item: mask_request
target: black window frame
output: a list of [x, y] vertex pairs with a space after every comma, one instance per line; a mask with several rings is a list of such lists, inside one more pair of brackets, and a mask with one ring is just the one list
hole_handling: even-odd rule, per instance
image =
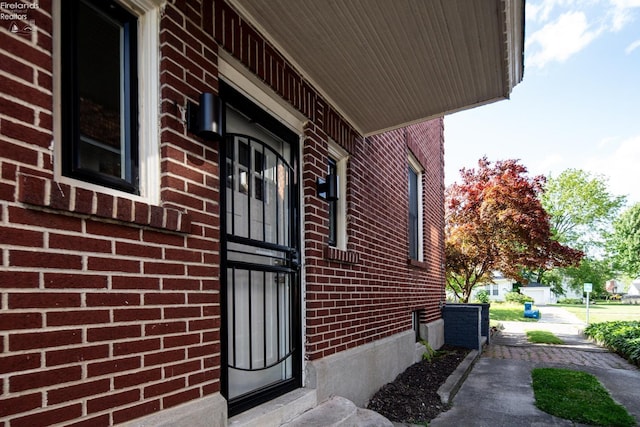
[[408, 234], [409, 258], [415, 260], [419, 260], [419, 250], [420, 240], [419, 231], [420, 229], [419, 224], [420, 196], [418, 193], [420, 187], [419, 185], [419, 181], [421, 174], [410, 165], [409, 164], [408, 171]]
[[[62, 175], [87, 182], [134, 194], [139, 194], [139, 140], [138, 117], [138, 17], [113, 0], [106, 1], [94, 0], [61, 1], [61, 81]], [[78, 10], [81, 3], [92, 8], [105, 18], [120, 25], [123, 32], [123, 51], [124, 89], [123, 98], [124, 112], [124, 123], [121, 130], [124, 136], [123, 150], [125, 155], [124, 178], [120, 178], [94, 170], [80, 167], [79, 155], [80, 151], [80, 100], [78, 80], [78, 49], [75, 41], [80, 37], [78, 27]]]
[[[328, 231], [328, 245], [332, 247], [337, 246], [338, 234], [338, 200], [329, 200], [328, 203], [329, 230]], [[338, 163], [333, 157], [328, 157], [327, 166], [327, 171], [329, 175], [338, 176]]]

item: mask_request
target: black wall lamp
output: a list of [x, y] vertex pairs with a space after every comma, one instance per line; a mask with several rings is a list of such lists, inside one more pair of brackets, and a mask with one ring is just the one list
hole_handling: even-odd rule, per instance
[[206, 140], [213, 141], [218, 141], [222, 139], [221, 131], [222, 117], [222, 106], [219, 97], [211, 93], [206, 92], [199, 95], [199, 105], [189, 101], [187, 103], [187, 129], [191, 132]]
[[318, 178], [317, 183], [317, 187], [318, 197], [319, 197], [328, 201], [334, 201], [338, 200], [339, 196], [339, 180], [338, 175], [334, 174], [328, 174], [326, 179]]

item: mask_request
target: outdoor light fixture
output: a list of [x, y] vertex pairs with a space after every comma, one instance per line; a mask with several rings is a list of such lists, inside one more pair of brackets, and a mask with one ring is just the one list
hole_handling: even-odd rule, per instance
[[205, 92], [199, 95], [199, 105], [188, 101], [187, 104], [187, 126], [188, 130], [206, 140], [213, 141], [217, 141], [221, 139], [221, 114], [222, 110], [220, 100], [217, 96], [212, 93]]
[[318, 197], [319, 197], [328, 201], [334, 201], [338, 200], [339, 196], [339, 180], [337, 174], [328, 174], [326, 179], [318, 178], [317, 183], [317, 187]]

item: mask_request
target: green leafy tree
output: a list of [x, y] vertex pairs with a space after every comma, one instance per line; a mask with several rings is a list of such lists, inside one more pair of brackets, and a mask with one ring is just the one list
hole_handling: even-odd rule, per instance
[[640, 277], [640, 203], [636, 203], [635, 205], [623, 212], [613, 224], [613, 232], [609, 239], [607, 247], [613, 259], [615, 268], [633, 278]]
[[489, 303], [490, 301], [489, 293], [488, 291], [483, 289], [477, 292], [476, 295], [477, 300], [481, 303]]
[[569, 280], [569, 286], [578, 292], [582, 290], [585, 283], [593, 283], [593, 296], [602, 296], [607, 294], [605, 287], [606, 282], [616, 275], [615, 274], [608, 259], [599, 259], [591, 257], [584, 257], [577, 267], [569, 267], [564, 270], [564, 274]]
[[560, 242], [585, 251], [602, 246], [605, 240], [604, 238], [611, 224], [626, 201], [625, 196], [614, 196], [608, 190], [606, 178], [598, 175], [593, 175], [580, 169], [569, 169], [564, 171], [557, 177], [548, 177], [541, 200], [543, 206], [549, 215], [552, 232], [555, 239]]
[[514, 160], [497, 161], [494, 165], [485, 158], [479, 160], [477, 169], [461, 169], [461, 183], [455, 183], [446, 190], [445, 241], [447, 287], [461, 300], [467, 302], [473, 288], [477, 284], [489, 282], [493, 271], [500, 271], [505, 277], [526, 283], [521, 274], [524, 268], [542, 266], [546, 269], [577, 264], [582, 256], [581, 252], [564, 246], [553, 240], [548, 216], [541, 204], [539, 197], [545, 181], [543, 176], [529, 177], [525, 167]]
[[566, 291], [564, 287], [565, 280], [565, 276], [562, 269], [552, 269], [544, 274], [544, 283], [550, 286], [552, 291], [557, 297], [566, 296]]
[[[612, 222], [625, 202], [626, 197], [612, 195], [608, 190], [606, 178], [598, 175], [593, 175], [580, 169], [569, 169], [562, 172], [559, 176], [548, 178], [541, 196], [542, 205], [550, 217], [550, 224], [554, 240], [564, 245], [581, 250], [588, 255], [580, 264], [588, 270], [601, 270], [589, 267], [590, 263], [602, 258], [604, 245]], [[569, 275], [573, 284], [573, 278], [577, 273], [576, 267], [572, 270], [551, 272], [547, 265], [540, 265], [533, 269], [527, 270], [523, 274], [530, 280], [542, 283], [548, 283], [554, 286], [554, 290], [558, 295], [562, 293], [562, 276]], [[594, 286], [604, 286], [604, 282], [599, 284], [594, 283]]]

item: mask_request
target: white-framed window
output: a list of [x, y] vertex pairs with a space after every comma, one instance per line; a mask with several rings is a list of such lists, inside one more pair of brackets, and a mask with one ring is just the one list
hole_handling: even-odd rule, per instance
[[73, 185], [120, 196], [124, 194], [154, 204], [158, 204], [160, 191], [159, 136], [159, 10], [160, 0], [59, 0], [54, 2], [54, 165], [56, 179]]
[[408, 160], [408, 187], [409, 213], [408, 218], [409, 258], [418, 261], [423, 261], [424, 257], [423, 244], [423, 208], [422, 185], [422, 178], [424, 170], [420, 164], [414, 156], [410, 154]]
[[347, 208], [347, 175], [348, 153], [332, 140], [330, 140], [328, 146], [328, 152], [327, 173], [334, 174], [338, 177], [338, 199], [334, 201], [329, 201], [329, 235], [328, 237], [329, 245], [341, 250], [347, 250], [347, 216], [346, 212]]

